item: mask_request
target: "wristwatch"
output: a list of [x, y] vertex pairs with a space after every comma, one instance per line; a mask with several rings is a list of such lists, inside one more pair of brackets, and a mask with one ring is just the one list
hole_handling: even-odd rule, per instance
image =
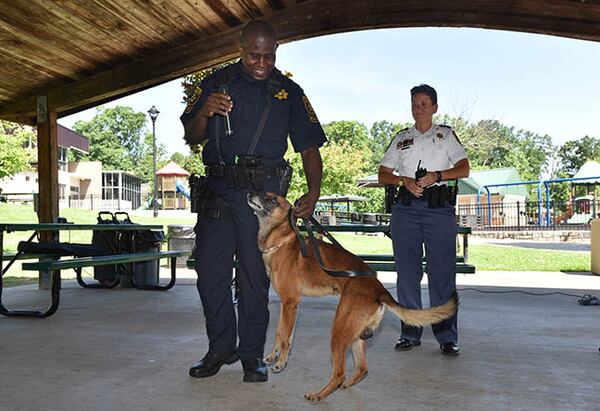
[[442, 172], [440, 171], [436, 171], [436, 174], [437, 178], [436, 182], [438, 182], [438, 183], [442, 181]]

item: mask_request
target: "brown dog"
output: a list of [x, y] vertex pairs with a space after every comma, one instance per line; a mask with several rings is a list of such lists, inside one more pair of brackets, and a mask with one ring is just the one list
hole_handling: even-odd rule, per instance
[[[329, 381], [320, 391], [306, 393], [305, 398], [311, 401], [321, 401], [339, 387], [345, 389], [361, 381], [367, 374], [364, 338], [368, 338], [380, 323], [387, 307], [406, 323], [413, 326], [423, 326], [439, 322], [456, 314], [458, 302], [456, 293], [443, 305], [426, 309], [409, 309], [398, 304], [376, 277], [334, 277], [327, 274], [319, 265], [307, 239], [308, 257], [303, 257], [296, 235], [289, 222], [288, 213], [292, 205], [283, 197], [267, 193], [265, 194], [248, 194], [248, 203], [258, 217], [259, 224], [258, 245], [263, 254], [264, 263], [273, 285], [280, 298], [281, 307], [273, 351], [264, 359], [268, 363], [273, 363], [272, 372], [280, 372], [285, 368], [292, 341], [297, 311], [301, 295], [316, 296], [336, 294], [340, 296], [331, 333], [332, 375]], [[324, 266], [333, 270], [346, 270], [365, 271], [370, 269], [361, 259], [344, 249], [319, 240], [318, 243]], [[345, 356], [351, 346], [356, 370], [350, 380], [345, 380]]]

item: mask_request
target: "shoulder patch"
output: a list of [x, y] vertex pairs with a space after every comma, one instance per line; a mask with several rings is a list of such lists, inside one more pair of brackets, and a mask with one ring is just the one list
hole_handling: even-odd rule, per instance
[[184, 111], [186, 113], [190, 113], [193, 108], [202, 94], [202, 90], [199, 86], [196, 90], [196, 91], [192, 97], [189, 100]]
[[314, 123], [318, 123], [319, 121], [315, 112], [306, 95], [302, 95], [302, 99], [308, 115], [309, 120]]

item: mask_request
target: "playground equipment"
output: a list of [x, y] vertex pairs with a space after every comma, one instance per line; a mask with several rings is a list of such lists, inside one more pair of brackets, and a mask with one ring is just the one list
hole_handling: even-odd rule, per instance
[[190, 173], [172, 161], [157, 172], [158, 184], [158, 196], [162, 201], [162, 205], [161, 209], [189, 209], [190, 205], [190, 194], [186, 184]]
[[[489, 188], [493, 187], [517, 185], [528, 185], [537, 184], [537, 194], [538, 212], [537, 225], [541, 227], [542, 225], [552, 226], [551, 215], [551, 205], [550, 184], [560, 182], [567, 182], [591, 180], [599, 180], [600, 176], [591, 176], [589, 177], [581, 177], [563, 178], [512, 183], [506, 183], [485, 185], [479, 188], [478, 195], [478, 204], [477, 213], [479, 218], [481, 215], [481, 192], [485, 189], [487, 193], [488, 211], [488, 221], [492, 221], [492, 217], [491, 198]], [[594, 196], [586, 195], [587, 196], [573, 198], [575, 211], [578, 203], [587, 204], [587, 208], [591, 212], [575, 212], [573, 220], [569, 219], [566, 224], [587, 224], [592, 217], [597, 216], [594, 198]], [[545, 189], [545, 210], [543, 210], [543, 204], [542, 185]], [[580, 205], [580, 209], [584, 209], [586, 206]], [[577, 216], [575, 214], [582, 214]]]

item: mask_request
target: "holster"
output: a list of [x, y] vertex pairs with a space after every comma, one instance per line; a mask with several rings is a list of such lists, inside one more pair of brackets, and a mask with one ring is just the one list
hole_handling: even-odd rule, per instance
[[214, 219], [230, 219], [233, 217], [228, 203], [217, 194], [206, 186], [205, 176], [190, 176], [191, 198], [191, 211], [197, 213], [199, 217]]
[[205, 176], [191, 175], [189, 178], [190, 194], [191, 208], [191, 212], [196, 213], [199, 207], [199, 203], [203, 197], [202, 191], [206, 189], [205, 184]]

